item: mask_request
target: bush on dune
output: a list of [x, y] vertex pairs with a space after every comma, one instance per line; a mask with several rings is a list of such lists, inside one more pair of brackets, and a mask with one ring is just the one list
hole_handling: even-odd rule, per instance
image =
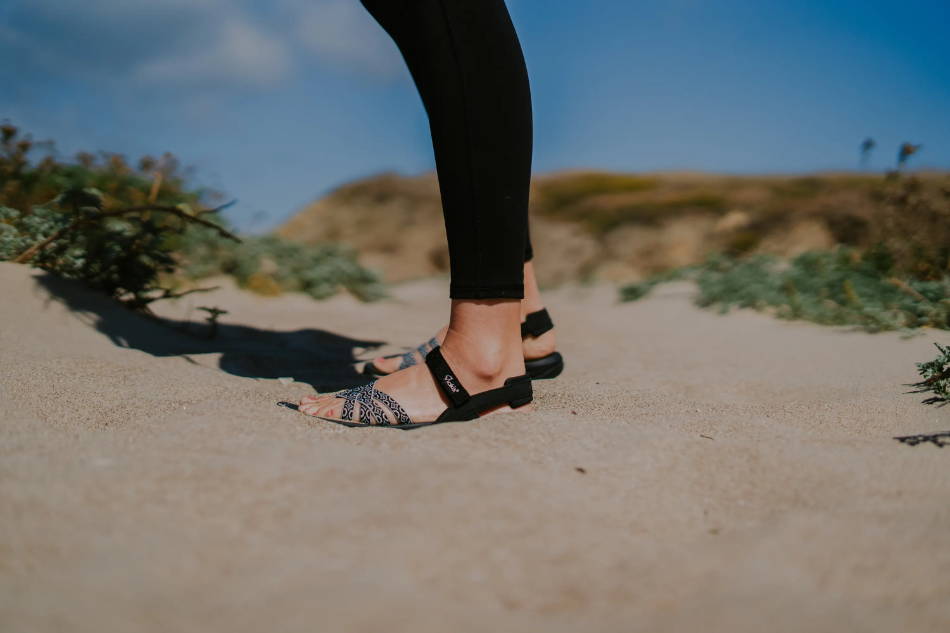
[[146, 311], [152, 301], [177, 295], [159, 282], [162, 277], [177, 272], [175, 253], [181, 236], [191, 225], [203, 225], [226, 239], [237, 240], [217, 219], [215, 209], [199, 210], [203, 199], [215, 197], [214, 193], [185, 187], [185, 176], [175, 158], [167, 154], [159, 160], [147, 156], [132, 167], [120, 155], [79, 153], [75, 162], [62, 162], [49, 155], [36, 162], [29, 159], [36, 149], [53, 149], [51, 143], [35, 143], [9, 124], [0, 127], [0, 259], [29, 264], [65, 278], [76, 279], [125, 303], [130, 308]]
[[94, 188], [69, 190], [46, 205], [34, 207], [27, 213], [8, 207], [0, 207], [0, 259], [33, 265], [65, 278], [76, 279], [121, 301], [133, 309], [147, 310], [147, 305], [155, 300], [175, 296], [171, 290], [162, 287], [159, 281], [161, 275], [175, 273], [176, 263], [168, 234], [172, 230], [144, 212], [118, 213], [103, 209], [101, 194]]
[[695, 301], [701, 307], [717, 308], [724, 313], [733, 308], [750, 308], [771, 313], [780, 318], [806, 320], [827, 325], [853, 325], [870, 332], [922, 327], [950, 329], [950, 276], [933, 280], [895, 277], [891, 258], [881, 250], [864, 253], [845, 247], [834, 250], [807, 252], [789, 261], [767, 255], [740, 257], [714, 255], [701, 265], [684, 269], [621, 288], [621, 298], [626, 301], [642, 298], [657, 284], [677, 278], [695, 280], [699, 291]]
[[642, 298], [655, 286], [669, 280], [687, 278], [696, 281], [699, 292], [695, 303], [725, 312], [735, 307], [767, 311], [780, 318], [805, 320], [828, 325], [853, 325], [870, 332], [923, 327], [950, 329], [950, 189], [933, 185], [929, 187], [917, 179], [890, 175], [880, 193], [882, 205], [877, 224], [874, 246], [864, 249], [840, 246], [833, 250], [806, 252], [788, 261], [764, 254], [736, 255], [714, 254], [701, 265], [678, 269], [620, 289], [621, 299], [628, 301]]
[[200, 288], [177, 292], [172, 288], [187, 279], [222, 273], [234, 275], [241, 284], [258, 290], [253, 281], [262, 277], [261, 268], [270, 264], [271, 291], [298, 290], [323, 299], [344, 288], [365, 301], [383, 294], [377, 275], [359, 266], [354, 253], [336, 245], [300, 246], [275, 237], [257, 237], [242, 241], [227, 228], [219, 212], [228, 205], [209, 207], [205, 202], [221, 198], [216, 192], [187, 186], [188, 175], [173, 156], [167, 154], [160, 159], [145, 157], [134, 167], [117, 154], [78, 154], [74, 162], [62, 162], [49, 155], [36, 162], [29, 155], [38, 149], [52, 150], [52, 143], [35, 143], [9, 124], [0, 125], [0, 259], [30, 264], [66, 278], [76, 279], [119, 300], [131, 308], [145, 312], [152, 301], [204, 290]]
[[245, 288], [263, 294], [273, 295], [285, 291], [303, 292], [316, 299], [328, 298], [344, 288], [361, 300], [370, 301], [384, 297], [384, 287], [377, 274], [359, 265], [354, 250], [332, 243], [313, 245], [305, 245], [272, 235], [245, 238], [240, 244], [223, 238], [206, 227], [192, 229], [185, 235], [181, 245], [181, 270], [186, 276], [196, 279], [219, 274], [231, 275]]
[[787, 263], [765, 255], [746, 259], [716, 258], [700, 269], [696, 278], [700, 291], [698, 305], [716, 307], [725, 312], [732, 307], [749, 307], [761, 310], [770, 309], [780, 318], [806, 320], [828, 325], [856, 325], [869, 332], [927, 326], [950, 330], [950, 278], [928, 281], [895, 277], [890, 257], [881, 252], [862, 253], [843, 247], [833, 251], [804, 253]]

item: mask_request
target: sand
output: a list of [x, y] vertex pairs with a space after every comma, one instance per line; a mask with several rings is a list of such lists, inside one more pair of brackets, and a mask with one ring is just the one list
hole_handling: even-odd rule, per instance
[[902, 385], [917, 378], [914, 363], [934, 357], [932, 342], [950, 343], [949, 333], [928, 331], [912, 339], [785, 322], [748, 311], [721, 316], [690, 305], [690, 286], [674, 285], [639, 303], [618, 304], [612, 286], [566, 287], [547, 294], [568, 368], [560, 379], [535, 383], [536, 411], [410, 431], [343, 428], [275, 405], [353, 380], [352, 359], [374, 341], [407, 346], [426, 339], [446, 317], [444, 279], [397, 286], [393, 299], [368, 306], [342, 296], [320, 303], [295, 294], [269, 300], [228, 288], [160, 308], [167, 318], [201, 320], [196, 306], [217, 305], [229, 311], [215, 340], [144, 319], [76, 286], [14, 264], [0, 264], [0, 630], [7, 632], [249, 631], [950, 631], [950, 449], [898, 444], [893, 435], [950, 430], [950, 410], [925, 406]]

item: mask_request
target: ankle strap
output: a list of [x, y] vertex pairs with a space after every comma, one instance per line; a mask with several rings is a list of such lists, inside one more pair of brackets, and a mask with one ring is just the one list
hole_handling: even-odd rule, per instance
[[442, 354], [440, 347], [436, 345], [425, 357], [425, 362], [436, 381], [442, 390], [455, 407], [463, 405], [470, 399], [470, 395], [462, 385], [459, 379], [449, 366]]
[[553, 323], [547, 310], [544, 308], [541, 310], [527, 314], [525, 320], [521, 325], [521, 334], [522, 338], [529, 336], [537, 337], [554, 328]]

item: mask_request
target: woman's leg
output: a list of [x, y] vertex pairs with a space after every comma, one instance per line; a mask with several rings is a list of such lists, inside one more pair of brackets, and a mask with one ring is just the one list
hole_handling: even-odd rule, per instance
[[[527, 72], [518, 38], [503, 0], [360, 0], [400, 47], [428, 115], [441, 193], [450, 258], [451, 319], [441, 346], [443, 355], [471, 394], [501, 386], [507, 378], [524, 374], [520, 329], [527, 233], [527, 210], [532, 148], [532, 114]], [[380, 379], [376, 387], [400, 401], [415, 420], [434, 419], [448, 403], [424, 365], [415, 365]], [[336, 416], [343, 405], [338, 398], [329, 397], [306, 403], [301, 410], [318, 415]]]
[[503, 0], [361, 0], [364, 5], [396, 42], [412, 75], [428, 115], [438, 175], [450, 255], [451, 299], [520, 298], [524, 295], [522, 271], [527, 235], [527, 214], [532, 152], [532, 110], [527, 72], [520, 44]]

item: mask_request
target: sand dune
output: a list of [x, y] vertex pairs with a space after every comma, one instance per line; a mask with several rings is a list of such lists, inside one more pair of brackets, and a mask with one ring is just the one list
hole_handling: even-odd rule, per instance
[[[377, 341], [407, 346], [425, 338], [445, 319], [445, 282], [433, 280], [396, 287], [394, 300], [368, 306], [342, 296], [320, 303], [299, 295], [267, 300], [229, 288], [160, 308], [168, 323], [149, 321], [77, 286], [13, 264], [0, 264], [0, 631], [208, 631], [945, 631], [950, 630], [950, 452], [931, 446], [904, 447], [891, 436], [950, 429], [950, 410], [925, 407], [901, 385], [916, 378], [914, 363], [933, 357], [932, 341], [950, 343], [947, 332], [929, 332], [907, 341], [894, 334], [868, 335], [742, 313], [722, 317], [690, 306], [688, 286], [671, 286], [643, 302], [619, 305], [610, 286], [566, 287], [548, 295], [568, 367], [561, 379], [536, 384], [536, 411], [406, 432], [383, 429], [346, 429], [282, 409], [275, 402], [353, 381], [352, 359]], [[213, 304], [228, 310], [220, 336], [209, 341], [194, 308]]]

